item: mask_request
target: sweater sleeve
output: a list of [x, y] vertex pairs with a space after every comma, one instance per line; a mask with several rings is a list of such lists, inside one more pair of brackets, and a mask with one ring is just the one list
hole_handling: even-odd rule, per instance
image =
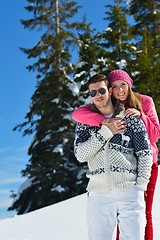
[[141, 116], [141, 118], [143, 121], [146, 127], [149, 137], [151, 144], [156, 143], [157, 141], [160, 137], [160, 130], [159, 121], [155, 107], [153, 100], [151, 97], [145, 95], [141, 95], [142, 100], [142, 104], [143, 112]]
[[103, 125], [102, 128], [96, 127], [91, 127], [87, 125], [81, 124], [77, 124], [75, 133], [74, 150], [75, 156], [79, 162], [88, 162], [89, 159], [94, 158], [98, 151], [100, 151], [100, 150], [113, 135], [109, 129]]
[[138, 162], [138, 168], [137, 187], [138, 185], [141, 189], [146, 190], [147, 184], [148, 184], [151, 172], [152, 160], [152, 154], [150, 146], [150, 142], [148, 136], [145, 126], [142, 120], [137, 116], [138, 117], [133, 117], [132, 123], [133, 125], [133, 138], [135, 154], [136, 154]]
[[100, 126], [101, 122], [106, 118], [100, 114], [96, 113], [91, 111], [92, 105], [93, 104], [90, 104], [86, 106], [82, 106], [77, 109], [73, 111], [72, 116], [72, 117], [75, 121], [80, 123], [85, 124], [92, 126]]

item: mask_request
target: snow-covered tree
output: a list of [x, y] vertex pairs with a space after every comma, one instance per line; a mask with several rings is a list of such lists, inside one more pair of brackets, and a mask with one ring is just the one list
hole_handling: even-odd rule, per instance
[[135, 78], [136, 86], [137, 90], [142, 93], [150, 95], [154, 100], [159, 115], [160, 117], [160, 90], [159, 92], [160, 86], [160, 51], [159, 53], [160, 43], [159, 41], [160, 37], [159, 25], [160, 19], [160, 2], [156, 0], [137, 0], [133, 1], [130, 1], [129, 10], [134, 19], [134, 24], [132, 28], [134, 37], [136, 39], [135, 58], [135, 62], [134, 66], [135, 72]]
[[[106, 74], [113, 69], [125, 69], [134, 79], [134, 84], [135, 90], [152, 96], [154, 100], [159, 114], [160, 114], [160, 96], [159, 92], [160, 86], [159, 33], [158, 25], [160, 18], [159, 10], [160, 6], [159, 2], [155, 0], [138, 0], [132, 1], [116, 0], [111, 4], [104, 6], [106, 28], [101, 32], [91, 29], [85, 18], [80, 22], [75, 21], [79, 8], [76, 2], [67, 0], [26, 0], [29, 4], [25, 9], [34, 17], [31, 19], [21, 21], [24, 27], [32, 31], [39, 30], [42, 34], [37, 44], [32, 49], [21, 48], [28, 58], [36, 61], [26, 68], [30, 71], [35, 71], [37, 82], [36, 88], [31, 100], [31, 104], [28, 112], [25, 117], [26, 121], [16, 126], [14, 130], [22, 131], [24, 136], [32, 134], [33, 140], [28, 151], [30, 158], [25, 170], [22, 171], [22, 175], [27, 177], [27, 182], [20, 187], [20, 191], [16, 194], [12, 193], [14, 201], [9, 210], [16, 210], [20, 214], [34, 210], [79, 194], [85, 191], [86, 184], [87, 184], [85, 176], [86, 169], [82, 170], [82, 165], [75, 159], [73, 151], [73, 146], [75, 122], [71, 118], [72, 111], [78, 106], [87, 102], [88, 96], [86, 81], [95, 73], [102, 73]], [[77, 61], [73, 61], [74, 56], [76, 56]]]
[[73, 149], [73, 141], [75, 124], [71, 119], [71, 113], [74, 108], [74, 83], [72, 77], [74, 73], [74, 67], [72, 63], [72, 52], [78, 41], [78, 34], [82, 32], [87, 26], [84, 20], [80, 22], [73, 20], [79, 9], [77, 2], [64, 0], [27, 0], [29, 5], [25, 7], [26, 11], [33, 15], [33, 18], [26, 20], [20, 20], [24, 27], [32, 31], [40, 31], [42, 34], [37, 44], [32, 49], [20, 48], [26, 54], [29, 59], [34, 59], [34, 63], [26, 68], [30, 71], [36, 71], [37, 84], [35, 91], [32, 97], [29, 110], [25, 117], [26, 121], [16, 126], [14, 130], [22, 131], [24, 136], [30, 134], [34, 137], [28, 151], [30, 158], [26, 168], [22, 171], [22, 175], [28, 178], [26, 186], [21, 188], [19, 194], [12, 194], [15, 200], [8, 210], [16, 210], [19, 215], [60, 201], [79, 194], [85, 191], [85, 177], [82, 168], [74, 156]]
[[103, 19], [106, 23], [106, 28], [101, 32], [94, 30], [93, 32], [87, 31], [80, 36], [79, 45], [79, 61], [77, 67], [75, 78], [74, 78], [79, 87], [80, 91], [78, 94], [78, 105], [88, 101], [87, 97], [88, 97], [86, 89], [86, 82], [93, 74], [98, 72], [101, 73], [106, 74], [110, 71], [118, 68], [127, 70], [131, 69], [131, 65], [133, 53], [133, 46], [134, 46], [131, 42], [132, 38], [131, 31], [131, 27], [128, 21], [128, 13], [127, 6], [123, 0], [115, 0], [111, 6], [111, 4], [104, 6], [105, 14], [104, 12], [105, 17]]

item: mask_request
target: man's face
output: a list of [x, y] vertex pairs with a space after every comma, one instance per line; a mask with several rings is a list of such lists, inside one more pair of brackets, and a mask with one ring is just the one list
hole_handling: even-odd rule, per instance
[[93, 102], [96, 106], [99, 109], [107, 106], [111, 101], [110, 94], [111, 96], [111, 94], [108, 89], [104, 81], [101, 82], [93, 83], [92, 82], [89, 86], [89, 89], [91, 97]]

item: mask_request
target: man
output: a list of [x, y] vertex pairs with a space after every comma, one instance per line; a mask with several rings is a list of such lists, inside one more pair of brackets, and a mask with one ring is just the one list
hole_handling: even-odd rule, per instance
[[[122, 119], [111, 119], [112, 115], [118, 111], [114, 107], [111, 101], [109, 85], [105, 75], [97, 74], [89, 79], [88, 83], [88, 87], [93, 103], [92, 110], [100, 113], [108, 118], [101, 127], [91, 126], [83, 124], [78, 124], [76, 128], [75, 143], [74, 142], [75, 155], [78, 161], [88, 163], [89, 170], [87, 176], [90, 179], [87, 187], [88, 195], [88, 203], [87, 207], [88, 221], [88, 230], [89, 240], [112, 240], [114, 236], [114, 231], [117, 224], [119, 224], [121, 240], [144, 240], [145, 218], [145, 213], [144, 190], [145, 192], [149, 180], [152, 162], [152, 156], [147, 134], [145, 127], [141, 119], [137, 116], [127, 116]], [[125, 121], [128, 123], [126, 128]]]

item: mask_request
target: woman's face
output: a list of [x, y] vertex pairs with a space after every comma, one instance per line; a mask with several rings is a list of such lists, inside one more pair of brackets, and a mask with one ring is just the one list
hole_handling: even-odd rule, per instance
[[119, 81], [115, 81], [111, 86], [112, 91], [112, 95], [118, 100], [119, 100], [123, 101], [127, 99], [129, 90], [129, 85], [125, 82], [121, 80], [117, 80]]

